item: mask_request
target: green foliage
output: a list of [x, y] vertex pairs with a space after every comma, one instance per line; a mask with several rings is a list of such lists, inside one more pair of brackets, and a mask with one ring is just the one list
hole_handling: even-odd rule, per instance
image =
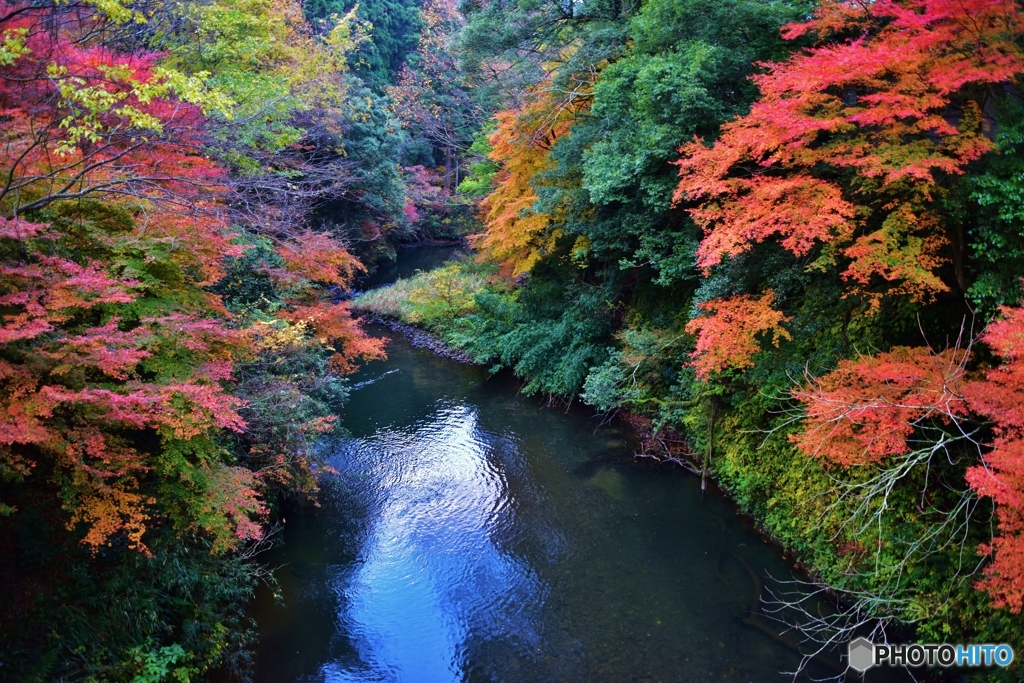
[[364, 78], [370, 86], [379, 89], [385, 85], [393, 83], [408, 54], [416, 48], [422, 23], [417, 3], [412, 0], [328, 0], [309, 0], [302, 5], [306, 16], [315, 26], [330, 21], [333, 16], [344, 16], [358, 6], [357, 17], [370, 24], [370, 40], [363, 44], [354, 57], [355, 72]]
[[591, 369], [585, 381], [581, 398], [603, 413], [624, 407], [633, 413], [649, 416], [656, 431], [663, 427], [685, 423], [693, 409], [699, 389], [695, 382], [693, 370], [686, 365], [686, 360], [692, 351], [692, 337], [680, 329], [651, 327], [634, 314], [634, 321], [615, 335], [618, 348], [612, 351], [604, 364]]
[[190, 679], [188, 669], [173, 666], [187, 654], [180, 645], [175, 645], [161, 647], [157, 650], [146, 650], [139, 648], [133, 651], [133, 655], [141, 670], [132, 680], [132, 683], [160, 683], [166, 680], [180, 681], [182, 683], [189, 683]]
[[422, 319], [437, 321], [435, 325], [442, 327], [450, 327], [458, 318], [474, 311], [476, 306], [473, 294], [480, 289], [482, 281], [473, 282], [458, 264], [452, 264], [427, 272], [413, 287], [409, 294], [409, 301], [415, 308], [409, 320], [415, 323]]
[[[7, 187], [0, 191], [0, 265], [4, 270], [0, 324], [0, 409], [5, 435], [0, 441], [0, 574], [9, 597], [0, 608], [0, 678], [16, 681], [76, 680], [114, 683], [205, 680], [217, 668], [244, 677], [253, 630], [244, 610], [264, 572], [254, 558], [275, 505], [316, 491], [314, 441], [334, 428], [348, 388], [334, 372], [376, 348], [341, 307], [325, 306], [325, 284], [341, 286], [360, 266], [335, 239], [305, 229], [313, 199], [352, 186], [367, 215], [400, 213], [403, 189], [394, 162], [401, 139], [378, 100], [347, 101], [346, 54], [361, 39], [351, 17], [314, 38], [293, 1], [221, 0], [199, 3], [145, 3], [145, 14], [124, 14], [138, 5], [104, 0], [97, 16], [81, 3], [12, 4], [0, 22], [0, 61], [18, 93], [4, 92]], [[348, 130], [366, 175], [348, 186], [340, 170]], [[232, 161], [233, 176], [211, 158]], [[359, 132], [377, 123], [376, 138]]]
[[[811, 567], [816, 578], [849, 596], [865, 614], [916, 629], [922, 640], [995, 638], [1017, 643], [1024, 637], [1019, 621], [985, 603], [969, 576], [992, 519], [987, 502], [974, 509], [969, 520], [957, 512], [967, 466], [979, 453], [953, 452], [909, 469], [896, 481], [884, 503], [864, 503], [848, 492], [882, 470], [832, 467], [797, 450], [789, 439], [803, 417], [786, 399], [805, 376], [823, 376], [844, 360], [902, 345], [952, 345], [973, 312], [975, 334], [1001, 306], [1020, 301], [1024, 271], [1024, 113], [1014, 85], [990, 88], [984, 111], [999, 152], [971, 162], [965, 175], [938, 178], [927, 202], [937, 233], [939, 292], [932, 298], [851, 296], [851, 280], [820, 249], [799, 257], [744, 225], [737, 229], [751, 247], [701, 273], [695, 262], [704, 233], [690, 219], [687, 194], [672, 200], [679, 181], [678, 148], [699, 136], [710, 146], [726, 121], [744, 116], [761, 95], [750, 78], [769, 61], [782, 62], [815, 39], [842, 45], [846, 34], [780, 38], [780, 26], [807, 20], [819, 5], [836, 25], [860, 16], [850, 3], [654, 0], [631, 6], [611, 1], [490, 3], [463, 2], [468, 22], [462, 36], [465, 64], [479, 103], [500, 113], [503, 130], [523, 129], [538, 172], [515, 181], [533, 191], [537, 201], [519, 217], [542, 216], [540, 260], [514, 288], [489, 287], [476, 295], [477, 307], [448, 336], [480, 361], [512, 369], [527, 380], [526, 390], [578, 395], [603, 413], [623, 408], [651, 419], [654, 427], [684, 431], [691, 452], [703, 452], [711, 441], [709, 427], [715, 414], [713, 469], [721, 482], [767, 531]], [[744, 371], [725, 371], [711, 381], [698, 381], [690, 364], [695, 340], [685, 332], [688, 321], [705, 314], [699, 304], [770, 291], [787, 336], [763, 347]], [[771, 176], [782, 156], [828, 149], [830, 129], [768, 160], [730, 159], [739, 178]], [[854, 194], [875, 192], [879, 181], [853, 161], [826, 177]], [[520, 163], [510, 142], [498, 168], [474, 168], [464, 185], [467, 192], [487, 191], [494, 173]], [[908, 243], [878, 249], [879, 269], [921, 246]], [[845, 153], [867, 161], [883, 144], [880, 137]], [[878, 94], [859, 103], [868, 111], [896, 105]], [[761, 106], [777, 106], [780, 122], [797, 110], [764, 97]], [[549, 96], [543, 115], [514, 117]], [[938, 533], [956, 513], [961, 537]], [[891, 163], [911, 176], [914, 152]], [[847, 107], [879, 85], [843, 94]], [[492, 193], [486, 210], [500, 216], [502, 193]], [[795, 74], [793, 88], [816, 82], [817, 74]], [[967, 132], [975, 119], [964, 114], [956, 125]], [[869, 525], [860, 514], [879, 509], [883, 512]], [[857, 231], [877, 228], [860, 215]], [[712, 216], [718, 206], [713, 199], [701, 206]], [[877, 274], [870, 287], [888, 287]], [[903, 180], [886, 185], [896, 194]], [[761, 227], [773, 225], [770, 209]]]
[[602, 365], [591, 367], [582, 387], [581, 398], [585, 403], [605, 414], [625, 405], [628, 401], [627, 394], [627, 388], [630, 378], [622, 361], [622, 353], [612, 347], [608, 348], [608, 358]]
[[480, 362], [491, 365], [493, 369], [507, 367], [526, 380], [523, 392], [574, 396], [579, 393], [591, 368], [603, 363], [608, 357], [607, 339], [611, 333], [613, 317], [616, 307], [609, 290], [569, 279], [557, 279], [557, 272], [546, 271], [543, 266], [526, 284], [513, 291], [491, 290], [477, 296], [477, 312], [463, 318], [459, 327], [449, 338]]
[[386, 99], [357, 83], [352, 83], [349, 96], [341, 110], [343, 115], [338, 132], [329, 135], [332, 145], [344, 147], [344, 171], [349, 174], [347, 192], [328, 198], [313, 215], [317, 224], [342, 235], [357, 246], [357, 252], [366, 262], [372, 262], [370, 249], [379, 248], [380, 238], [386, 236], [397, 242], [406, 237], [407, 229], [402, 213], [406, 202], [406, 188], [400, 173], [400, 163], [406, 139], [399, 123], [388, 107]]
[[498, 170], [498, 165], [488, 158], [491, 150], [488, 140], [489, 135], [493, 132], [493, 126], [488, 126], [478, 132], [468, 152], [477, 160], [468, 165], [468, 171], [465, 177], [458, 186], [458, 194], [468, 198], [481, 198], [487, 195], [492, 189], [492, 181]]
[[[247, 665], [247, 648], [255, 634], [244, 612], [258, 579], [247, 559], [211, 554], [209, 544], [197, 538], [161, 533], [151, 540], [152, 559], [122, 546], [106, 549], [96, 558], [72, 540], [62, 543], [60, 523], [49, 516], [35, 515], [16, 522], [17, 537], [2, 535], [4, 551], [0, 564], [0, 572], [9, 588], [19, 586], [11, 580], [28, 580], [33, 586], [0, 621], [0, 661], [4, 661], [5, 680], [31, 683], [56, 680], [83, 671], [88, 681], [119, 683], [201, 680], [213, 670], [222, 666], [243, 672]], [[33, 492], [21, 489], [18, 502], [26, 503]]]
[[341, 13], [319, 39], [308, 36], [295, 3], [264, 0], [217, 0], [213, 2], [171, 5], [153, 19], [152, 46], [166, 52], [165, 65], [181, 72], [205, 76], [209, 85], [233, 103], [230, 118], [214, 129], [224, 157], [251, 173], [261, 170], [253, 157], [261, 152], [277, 152], [305, 138], [306, 128], [296, 123], [295, 115], [317, 108], [339, 107], [345, 97], [344, 81], [338, 77], [347, 69], [346, 55], [360, 42], [359, 26], [353, 27], [354, 19]]
[[786, 52], [777, 27], [806, 15], [808, 2], [774, 3], [739, 0], [709, 4], [698, 0], [653, 0], [645, 4], [630, 25], [631, 50], [602, 71], [594, 92], [593, 116], [600, 121], [600, 131], [583, 158], [585, 184], [595, 204], [626, 201], [639, 191], [645, 203], [664, 211], [668, 208], [675, 173], [666, 162], [676, 158], [680, 141], [714, 133], [720, 123], [746, 111], [757, 92], [748, 80], [755, 62], [776, 58]]
[[[1019, 643], [1019, 626], [1011, 616], [994, 613], [968, 577], [976, 562], [968, 550], [987, 537], [985, 525], [965, 527], [957, 534], [933, 536], [936, 525], [952, 508], [962, 487], [967, 458], [939, 459], [928, 472], [925, 468], [910, 470], [901, 484], [893, 489], [883, 509], [876, 504], [862, 508], [863, 499], [846, 487], [864, 482], [878, 470], [846, 470], [827, 466], [798, 452], [788, 438], [798, 427], [786, 410], [785, 403], [754, 390], [731, 394], [717, 423], [712, 468], [720, 484], [757, 520], [767, 533], [800, 557], [821, 581], [837, 589], [870, 596], [880, 613], [914, 625], [919, 640], [934, 642], [965, 640]], [[687, 420], [691, 433], [706, 432], [707, 424], [703, 415], [695, 414]], [[927, 478], [930, 483], [928, 505], [920, 505]], [[950, 582], [950, 573], [964, 572], [960, 580]], [[1011, 680], [1013, 675], [1004, 673], [991, 680]]]
[[1000, 154], [989, 157], [984, 171], [967, 179], [970, 201], [977, 204], [976, 223], [967, 230], [970, 250], [975, 271], [968, 295], [981, 314], [988, 318], [998, 306], [1016, 304], [1021, 298], [1020, 276], [1024, 271], [1024, 107], [1014, 99], [1006, 98], [1002, 100], [995, 138]]

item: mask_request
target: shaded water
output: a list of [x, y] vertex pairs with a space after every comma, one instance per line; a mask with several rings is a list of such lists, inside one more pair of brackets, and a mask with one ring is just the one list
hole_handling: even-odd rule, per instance
[[[616, 425], [599, 427], [585, 411], [548, 409], [519, 394], [514, 380], [444, 359], [394, 338], [388, 348], [389, 360], [369, 364], [354, 377], [352, 394], [343, 417], [351, 436], [330, 438], [322, 445], [336, 474], [326, 478], [320, 509], [286, 521], [283, 545], [269, 561], [279, 569], [283, 607], [262, 591], [252, 609], [262, 632], [255, 663], [257, 683], [289, 683], [294, 681], [361, 682], [781, 681], [800, 661], [792, 647], [765, 633], [770, 623], [749, 618], [763, 579], [793, 575], [776, 549], [763, 542], [720, 495], [701, 496], [695, 476], [634, 465], [632, 435]], [[837, 673], [822, 665], [812, 673], [819, 678]]]
[[356, 282], [356, 290], [365, 291], [389, 284], [400, 278], [410, 278], [417, 270], [427, 271], [439, 267], [446, 261], [465, 252], [464, 248], [449, 246], [437, 246], [433, 247], [421, 247], [400, 251], [395, 261], [382, 263], [378, 265], [374, 272]]

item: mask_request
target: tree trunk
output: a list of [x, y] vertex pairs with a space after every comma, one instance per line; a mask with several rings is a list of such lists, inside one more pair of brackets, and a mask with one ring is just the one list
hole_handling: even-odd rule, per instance
[[967, 274], [966, 261], [967, 263], [967, 240], [962, 225], [954, 221], [947, 230], [947, 234], [949, 238], [952, 254], [953, 271], [957, 286], [965, 296], [969, 288], [970, 284]]
[[713, 443], [716, 413], [717, 407], [717, 402], [713, 396], [710, 400], [709, 413], [709, 427], [707, 448], [703, 462], [701, 476], [701, 490], [702, 494], [706, 493], [707, 481], [709, 470], [709, 466], [713, 451]]
[[451, 147], [446, 145], [445, 151], [446, 155], [445, 174], [444, 188], [446, 193], [450, 194], [451, 184], [451, 174], [452, 168]]

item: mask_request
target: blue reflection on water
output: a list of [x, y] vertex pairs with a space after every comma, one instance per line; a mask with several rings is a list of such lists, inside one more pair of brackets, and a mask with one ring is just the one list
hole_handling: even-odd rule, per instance
[[341, 594], [340, 628], [349, 634], [358, 653], [359, 662], [331, 662], [321, 670], [326, 681], [462, 681], [466, 643], [514, 631], [522, 641], [541, 641], [533, 620], [542, 605], [546, 589], [528, 564], [500, 547], [495, 538], [515, 525], [502, 464], [491, 456], [491, 445], [503, 440], [479, 434], [476, 410], [464, 405], [450, 405], [409, 429], [380, 431], [369, 438], [348, 440], [329, 463], [341, 473], [360, 474], [372, 498], [367, 539], [358, 570], [339, 577], [333, 588]]

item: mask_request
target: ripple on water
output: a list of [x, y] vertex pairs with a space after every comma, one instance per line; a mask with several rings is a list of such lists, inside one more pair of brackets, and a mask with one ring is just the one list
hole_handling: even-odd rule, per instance
[[[341, 589], [347, 609], [341, 616], [343, 626], [358, 641], [359, 659], [371, 670], [386, 672], [386, 680], [433, 681], [460, 680], [470, 633], [477, 639], [499, 638], [512, 628], [520, 639], [540, 643], [530, 618], [543, 605], [544, 587], [528, 563], [495, 545], [493, 537], [513, 535], [508, 486], [500, 460], [491, 457], [490, 440], [480, 432], [475, 408], [454, 404], [413, 425], [347, 441], [329, 461], [338, 472], [364, 472], [362, 495], [372, 502], [373, 529], [356, 574], [344, 577]], [[324, 677], [330, 680], [346, 680], [335, 663], [325, 668]]]

